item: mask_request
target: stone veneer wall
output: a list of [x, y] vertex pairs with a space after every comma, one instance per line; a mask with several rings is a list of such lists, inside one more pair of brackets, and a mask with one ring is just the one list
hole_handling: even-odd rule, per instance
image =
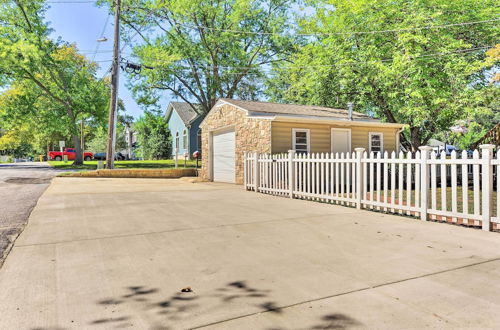
[[214, 109], [208, 114], [203, 123], [202, 130], [202, 164], [201, 177], [205, 180], [210, 180], [210, 169], [211, 163], [209, 147], [209, 140], [210, 132], [219, 129], [233, 125], [235, 126], [235, 151], [236, 149], [235, 162], [236, 169], [235, 171], [237, 184], [243, 184], [244, 165], [243, 158], [244, 152], [250, 152], [271, 153], [271, 120], [247, 118], [244, 111], [229, 104], [225, 104]]

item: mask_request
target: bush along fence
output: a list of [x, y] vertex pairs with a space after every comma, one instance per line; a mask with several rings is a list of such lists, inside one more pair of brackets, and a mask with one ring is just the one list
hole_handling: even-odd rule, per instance
[[500, 168], [500, 152], [494, 157], [495, 147], [491, 145], [480, 145], [480, 151], [475, 150], [470, 158], [466, 151], [458, 154], [453, 151], [448, 158], [445, 153], [437, 154], [429, 147], [425, 146], [415, 153], [367, 153], [364, 148], [356, 148], [354, 153], [330, 154], [299, 154], [292, 150], [285, 154], [271, 154], [245, 153], [244, 182], [245, 189], [267, 194], [339, 204], [359, 208], [419, 217], [423, 220], [443, 221], [470, 226], [476, 226], [488, 231], [500, 229], [500, 219], [497, 213], [500, 208], [500, 199], [497, 194], [500, 189], [500, 182], [497, 178]]

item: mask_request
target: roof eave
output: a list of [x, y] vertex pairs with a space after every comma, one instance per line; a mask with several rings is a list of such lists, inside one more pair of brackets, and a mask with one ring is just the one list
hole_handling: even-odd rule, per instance
[[[291, 122], [296, 122], [319, 123], [327, 123], [346, 126], [368, 126], [381, 125], [386, 127], [401, 128], [408, 126], [404, 124], [394, 123], [385, 123], [375, 119], [359, 119], [351, 120], [335, 118], [321, 117], [315, 116], [279, 115], [271, 117], [266, 117], [272, 121]], [[261, 119], [263, 117], [258, 115]]]
[[173, 110], [173, 106], [171, 102], [170, 102], [168, 106], [167, 105], [167, 110], [165, 114], [165, 118], [167, 122], [170, 120], [170, 117]]
[[197, 113], [195, 117], [189, 120], [187, 120], [185, 121], [173, 104], [173, 102], [170, 102], [167, 108], [167, 111], [165, 115], [167, 121], [170, 119], [171, 115], [174, 110], [177, 112], [179, 117], [183, 123], [186, 127], [190, 126], [200, 115]]
[[241, 107], [233, 103], [229, 102], [229, 100], [222, 98], [221, 97], [205, 116], [199, 126], [199, 127], [203, 127], [206, 119], [208, 118], [211, 112], [215, 109], [227, 104], [231, 105], [240, 110], [244, 111], [247, 116], [249, 115], [249, 114], [248, 110]]

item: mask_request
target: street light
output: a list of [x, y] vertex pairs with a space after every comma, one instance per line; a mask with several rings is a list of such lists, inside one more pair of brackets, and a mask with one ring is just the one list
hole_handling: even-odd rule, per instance
[[105, 37], [103, 37], [96, 40], [98, 42], [105, 42], [109, 40]]

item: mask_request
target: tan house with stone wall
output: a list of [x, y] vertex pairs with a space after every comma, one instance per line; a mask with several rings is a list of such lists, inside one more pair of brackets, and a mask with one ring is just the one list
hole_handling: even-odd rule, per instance
[[347, 110], [313, 106], [274, 103], [225, 99], [220, 99], [207, 115], [200, 125], [202, 132], [202, 178], [206, 180], [243, 184], [244, 163], [243, 158], [245, 152], [275, 153], [285, 153], [292, 149], [301, 152], [323, 153], [328, 152], [350, 152], [361, 146], [368, 151], [386, 151], [390, 152], [399, 150], [399, 136], [404, 124], [385, 123], [361, 113]]

